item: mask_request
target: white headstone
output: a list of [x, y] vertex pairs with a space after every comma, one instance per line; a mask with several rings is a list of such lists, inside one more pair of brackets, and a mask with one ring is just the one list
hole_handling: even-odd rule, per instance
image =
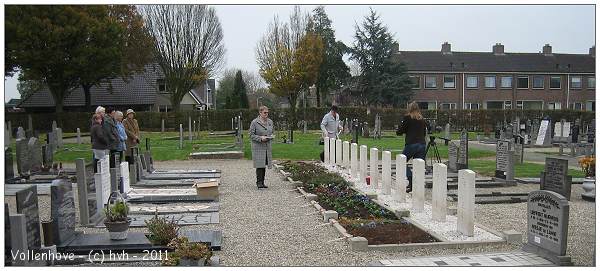
[[548, 143], [549, 142], [544, 142], [546, 139], [546, 135], [547, 131], [549, 128], [549, 121], [547, 120], [542, 120], [539, 130], [535, 144], [536, 145], [543, 145]]
[[458, 194], [457, 217], [457, 231], [468, 236], [473, 236], [474, 232], [474, 223], [475, 201], [475, 180], [476, 174], [471, 170], [465, 169], [459, 171], [458, 178]]
[[378, 166], [379, 162], [378, 155], [378, 149], [376, 148], [371, 148], [370, 151], [370, 166], [369, 164], [370, 170], [370, 176], [371, 180], [370, 181], [370, 185], [374, 190], [378, 189], [378, 179], [379, 171]]
[[562, 137], [568, 138], [570, 136], [571, 124], [570, 122], [564, 122], [564, 124], [562, 128]]
[[327, 166], [330, 162], [330, 142], [329, 137], [325, 137], [324, 140], [324, 162]]
[[96, 194], [97, 206], [98, 210], [102, 210], [111, 192], [111, 186], [109, 166], [109, 156], [107, 155], [103, 159], [98, 160], [98, 173], [94, 174], [96, 190]]
[[359, 168], [360, 166], [359, 173], [359, 178], [358, 183], [362, 183], [365, 182], [365, 179], [367, 175], [367, 159], [368, 161], [367, 154], [367, 146], [365, 145], [361, 145], [360, 148], [360, 153]]
[[350, 168], [350, 143], [347, 141], [343, 141], [343, 153], [342, 157], [343, 165], [346, 169]]
[[78, 144], [82, 144], [81, 133], [80, 128], [77, 128], [76, 131], [77, 135], [77, 139], [76, 143]]
[[336, 140], [335, 160], [335, 164], [338, 166], [342, 166], [342, 141], [339, 139]]
[[396, 179], [395, 192], [394, 199], [401, 203], [405, 202], [406, 198], [406, 189], [407, 185], [406, 170], [406, 156], [402, 154], [398, 154], [396, 157]]
[[179, 129], [180, 130], [179, 135], [179, 148], [182, 149], [183, 149], [183, 128], [182, 124], [180, 124]]
[[351, 148], [350, 161], [351, 159], [350, 166], [350, 172], [352, 181], [357, 178], [358, 168], [358, 159], [357, 155], [358, 147], [357, 143], [353, 143], [351, 144]]
[[432, 219], [435, 221], [446, 221], [447, 209], [447, 204], [446, 200], [447, 196], [447, 166], [441, 163], [436, 163], [433, 167], [433, 177], [432, 200]]
[[383, 151], [382, 154], [382, 178], [381, 176], [382, 184], [382, 194], [386, 195], [390, 195], [391, 193], [391, 152], [389, 151]]
[[413, 159], [413, 166], [412, 170], [413, 174], [413, 178], [412, 193], [413, 193], [412, 200], [412, 207], [415, 212], [421, 212], [424, 210], [425, 192], [424, 184], [425, 174], [425, 161], [422, 159]]
[[193, 140], [192, 135], [192, 122], [191, 117], [188, 117], [188, 133], [189, 141], [192, 141]]
[[122, 183], [123, 187], [123, 191], [124, 193], [128, 193], [130, 190], [130, 180], [129, 163], [127, 162], [122, 162], [120, 165], [120, 177], [121, 175], [123, 181]]
[[161, 119], [161, 132], [165, 133], [163, 132], [165, 132], [165, 120], [163, 119]]
[[336, 139], [334, 138], [329, 138], [330, 151], [330, 157], [329, 159], [330, 165], [334, 166], [336, 165], [335, 160], [335, 156], [336, 150], [335, 152], [336, 144]]

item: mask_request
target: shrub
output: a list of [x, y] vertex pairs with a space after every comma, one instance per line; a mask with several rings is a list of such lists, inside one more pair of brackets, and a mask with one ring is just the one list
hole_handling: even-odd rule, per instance
[[156, 213], [152, 219], [146, 221], [146, 225], [150, 233], [150, 237], [149, 238], [152, 243], [156, 245], [166, 245], [174, 239], [178, 237], [179, 227], [174, 219], [174, 218], [170, 221], [163, 217], [159, 217]]

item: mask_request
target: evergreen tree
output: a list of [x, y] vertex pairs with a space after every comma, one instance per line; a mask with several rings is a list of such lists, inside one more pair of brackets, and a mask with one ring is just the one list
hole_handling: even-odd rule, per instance
[[243, 80], [242, 75], [242, 71], [238, 70], [235, 77], [234, 88], [234, 94], [232, 98], [233, 99], [236, 106], [235, 108], [249, 108], [246, 86], [245, 82]]
[[323, 53], [322, 62], [319, 68], [317, 80], [315, 84], [317, 88], [317, 106], [319, 107], [323, 104], [322, 99], [331, 90], [339, 89], [350, 77], [349, 69], [343, 60], [343, 55], [348, 52], [348, 48], [343, 42], [335, 40], [335, 32], [331, 26], [331, 21], [326, 14], [323, 6], [319, 6], [313, 10], [311, 23], [308, 30], [320, 37], [323, 42], [324, 48]]
[[392, 58], [392, 50], [394, 43], [392, 34], [389, 33], [387, 27], [382, 24], [379, 20], [379, 16], [371, 9], [369, 15], [365, 17], [362, 27], [356, 25], [355, 41], [351, 51], [352, 52], [351, 59], [356, 61], [360, 65], [361, 73], [356, 80], [356, 88], [353, 93], [358, 99], [367, 105], [384, 106], [394, 105], [398, 106], [409, 100], [412, 94], [411, 89], [412, 85], [406, 73], [406, 68], [400, 63], [396, 63]]

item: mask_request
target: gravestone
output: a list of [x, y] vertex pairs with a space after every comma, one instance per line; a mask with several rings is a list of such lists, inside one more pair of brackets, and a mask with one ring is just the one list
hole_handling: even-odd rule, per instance
[[446, 221], [447, 209], [447, 169], [445, 164], [439, 163], [435, 163], [433, 166], [433, 178], [432, 201], [432, 220], [441, 222]]
[[44, 145], [42, 146], [43, 162], [44, 166], [48, 168], [52, 167], [53, 163], [53, 156], [54, 154], [51, 147], [48, 145]]
[[9, 179], [13, 179], [15, 177], [14, 172], [12, 149], [9, 147], [5, 147], [5, 180]]
[[32, 117], [29, 113], [28, 118], [28, 131], [33, 131], [33, 124]]
[[444, 135], [445, 139], [451, 139], [450, 130], [450, 125], [448, 122], [445, 126]]
[[468, 132], [464, 129], [463, 129], [460, 135], [460, 144], [458, 156], [458, 160], [456, 165], [456, 169], [459, 170], [468, 168], [468, 151], [469, 139]]
[[352, 124], [352, 141], [350, 142], [358, 144], [359, 132], [359, 123], [358, 119], [353, 119]]
[[8, 203], [5, 203], [5, 213], [4, 217], [5, 229], [4, 240], [5, 238], [5, 248], [4, 246], [5, 252], [5, 258], [4, 256], [5, 261], [4, 261], [6, 266], [12, 265], [11, 264], [11, 248], [12, 250], [11, 241], [11, 228], [9, 210]]
[[119, 191], [119, 178], [117, 168], [111, 168], [109, 169], [110, 175], [110, 190], [111, 192], [115, 191]]
[[19, 126], [17, 130], [16, 137], [16, 139], [25, 138], [26, 136], [25, 130], [21, 127]]
[[567, 140], [570, 138], [571, 130], [571, 123], [563, 120], [561, 120], [562, 128], [562, 134], [561, 136], [563, 140]]
[[52, 182], [51, 187], [51, 216], [53, 223], [54, 239], [56, 244], [59, 245], [65, 243], [75, 237], [76, 218], [74, 198], [71, 182], [65, 179], [57, 179]]
[[383, 151], [382, 154], [382, 171], [381, 176], [382, 190], [382, 194], [386, 195], [390, 195], [391, 193], [391, 152], [389, 151]]
[[359, 174], [358, 179], [359, 177], [358, 183], [364, 183], [367, 175], [368, 175], [367, 170], [367, 159], [368, 161], [367, 154], [367, 149], [368, 149], [366, 145], [361, 145], [359, 151], [360, 156], [359, 157]]
[[5, 130], [4, 143], [5, 147], [10, 145], [11, 142], [10, 131], [8, 128], [8, 126], [5, 126]]
[[343, 129], [344, 134], [349, 134], [350, 132], [349, 121], [347, 117], [344, 122]]
[[51, 153], [55, 153], [57, 148], [56, 137], [56, 133], [54, 132], [50, 132], [48, 133], [47, 134], [47, 142], [48, 148], [53, 152]]
[[342, 165], [347, 169], [351, 168], [350, 167], [350, 142], [346, 141], [343, 141], [342, 146]]
[[413, 191], [412, 206], [413, 210], [417, 212], [424, 212], [425, 192], [425, 161], [419, 158], [416, 159], [413, 159], [413, 183], [412, 187]]
[[18, 172], [20, 176], [25, 176], [29, 174], [31, 165], [30, 160], [30, 156], [28, 148], [28, 143], [27, 139], [23, 137], [24, 138], [18, 138], [16, 141], [16, 154], [17, 166]]
[[62, 148], [64, 146], [63, 139], [63, 135], [62, 128], [57, 128], [55, 129], [56, 137], [56, 144], [57, 148]]
[[350, 161], [350, 168], [351, 180], [353, 181], [357, 178], [358, 174], [358, 145], [357, 143], [353, 143], [351, 144]]
[[37, 173], [41, 171], [42, 165], [42, 157], [41, 148], [38, 139], [34, 137], [33, 137], [29, 139], [28, 145], [28, 149], [30, 157], [31, 168], [30, 169], [31, 173]]
[[505, 139], [509, 139], [513, 138], [514, 133], [513, 131], [514, 129], [513, 124], [508, 124], [505, 128], [504, 133], [504, 137]]
[[519, 138], [515, 141], [517, 141], [514, 145], [514, 147], [515, 161], [520, 164], [523, 164], [524, 160], [524, 140], [521, 138]]
[[87, 171], [84, 158], [75, 159], [76, 165], [76, 171], [78, 195], [78, 202], [80, 217], [80, 221], [81, 225], [86, 226], [98, 223], [101, 219], [102, 215], [102, 210], [98, 209], [98, 205], [96, 201], [96, 190], [94, 177], [90, 175], [93, 171]]
[[181, 123], [179, 126], [179, 149], [183, 149], [183, 127]]
[[339, 139], [338, 138], [335, 142], [335, 165], [337, 166], [341, 166], [343, 165], [342, 152], [342, 141]]
[[82, 144], [81, 133], [80, 128], [77, 128], [76, 130], [77, 138], [76, 143], [78, 144]]
[[164, 133], [165, 131], [165, 120], [163, 119], [161, 119], [161, 132]]
[[569, 204], [568, 200], [556, 192], [543, 190], [529, 192], [527, 208], [527, 243], [524, 245], [523, 250], [537, 254], [553, 262], [558, 265], [572, 265], [570, 257], [566, 256], [568, 233], [569, 211]]
[[37, 192], [37, 187], [34, 185], [16, 192], [16, 199], [17, 213], [25, 215], [26, 221], [27, 243], [29, 249], [35, 250], [39, 250], [41, 246], [40, 224], [39, 215]]
[[52, 129], [51, 127], [52, 131], [55, 131], [56, 130], [58, 126], [57, 127], [57, 122], [54, 120], [52, 123]]
[[448, 170], [451, 172], [457, 172], [458, 168], [458, 159], [459, 147], [454, 142], [450, 142], [448, 148]]
[[551, 136], [550, 125], [550, 120], [542, 120], [537, 136], [536, 140], [535, 145], [542, 146], [551, 146], [551, 139], [550, 134]]
[[514, 177], [514, 152], [510, 148], [511, 142], [507, 140], [498, 140], [496, 147], [496, 166], [495, 175], [493, 179], [496, 181], [500, 181], [505, 182], [512, 184], [516, 184]]
[[94, 177], [96, 192], [96, 201], [98, 210], [102, 210], [107, 200], [110, 195], [111, 189], [111, 184], [109, 168], [109, 159], [106, 155], [105, 158], [98, 160], [98, 173], [95, 174]]
[[121, 188], [121, 193], [125, 193], [129, 192], [131, 188], [130, 185], [130, 177], [129, 166], [128, 162], [123, 162], [120, 164]]
[[540, 183], [540, 190], [546, 190], [556, 192], [564, 197], [568, 200], [570, 200], [572, 177], [568, 175], [568, 160], [546, 157], [544, 171], [541, 172]]
[[474, 235], [475, 208], [476, 176], [475, 172], [468, 169], [459, 171], [458, 178], [458, 193], [457, 216], [457, 231], [465, 235], [470, 236]]
[[371, 148], [370, 151], [370, 162], [369, 166], [370, 172], [370, 185], [372, 189], [377, 190], [378, 188], [379, 169], [378, 168], [379, 165], [378, 150], [377, 148]]
[[330, 161], [330, 142], [329, 137], [324, 137], [323, 141], [324, 145], [324, 160], [323, 162], [327, 165], [329, 165]]
[[395, 176], [395, 182], [396, 180], [394, 199], [403, 204], [406, 200], [406, 188], [408, 184], [406, 173], [406, 161], [407, 157], [403, 154], [397, 154], [395, 162]]

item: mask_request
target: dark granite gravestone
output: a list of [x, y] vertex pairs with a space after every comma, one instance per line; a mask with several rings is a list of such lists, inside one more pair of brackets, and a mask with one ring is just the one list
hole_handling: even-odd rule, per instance
[[29, 157], [28, 146], [28, 142], [26, 138], [20, 138], [16, 140], [16, 154], [17, 166], [18, 172], [20, 176], [25, 176], [29, 174], [31, 165]]
[[31, 167], [30, 170], [32, 174], [40, 172], [42, 167], [42, 160], [41, 147], [39, 142], [37, 138], [33, 137], [29, 139], [28, 144], [28, 149], [30, 157], [30, 163]]
[[47, 133], [47, 144], [52, 153], [55, 153], [57, 149], [57, 143], [56, 134], [54, 131], [52, 132]]
[[41, 244], [40, 225], [38, 204], [37, 191], [37, 187], [33, 185], [29, 187], [21, 190], [16, 193], [16, 197], [17, 213], [23, 214], [26, 218], [27, 242], [29, 248], [35, 250], [40, 248]]
[[5, 213], [4, 217], [5, 229], [5, 233], [4, 237], [5, 241], [5, 265], [11, 265], [11, 248], [12, 250], [11, 241], [11, 231], [9, 215], [9, 210], [8, 203], [5, 203]]
[[5, 147], [5, 180], [9, 179], [13, 179], [15, 177], [14, 172], [13, 160], [12, 149], [9, 147]]
[[568, 233], [569, 211], [569, 201], [561, 195], [555, 192], [543, 190], [529, 192], [527, 210], [527, 244], [524, 245], [523, 250], [537, 254], [553, 262], [558, 265], [572, 265], [570, 257], [566, 256]]
[[53, 156], [54, 154], [50, 145], [46, 144], [47, 145], [42, 146], [43, 154], [44, 155], [43, 160], [44, 166], [48, 168], [51, 168], [53, 164]]
[[448, 148], [448, 172], [457, 172], [458, 170], [457, 166], [458, 158], [459, 147], [454, 142], [450, 142]]
[[68, 242], [75, 236], [76, 218], [74, 198], [71, 181], [67, 180], [54, 180], [51, 185], [51, 216], [53, 223], [54, 239], [56, 244], [62, 244]]
[[547, 157], [545, 163], [544, 171], [541, 172], [540, 183], [540, 190], [546, 190], [553, 191], [563, 196], [568, 200], [570, 200], [572, 177], [568, 175], [568, 160]]
[[507, 140], [498, 140], [496, 146], [496, 166], [495, 175], [493, 179], [495, 181], [501, 181], [506, 182], [510, 184], [516, 184], [516, 181], [514, 179], [514, 152], [510, 150], [511, 141]]
[[469, 139], [468, 132], [464, 129], [463, 129], [460, 135], [460, 144], [458, 158], [457, 166], [457, 170], [466, 169], [468, 168], [468, 151]]

